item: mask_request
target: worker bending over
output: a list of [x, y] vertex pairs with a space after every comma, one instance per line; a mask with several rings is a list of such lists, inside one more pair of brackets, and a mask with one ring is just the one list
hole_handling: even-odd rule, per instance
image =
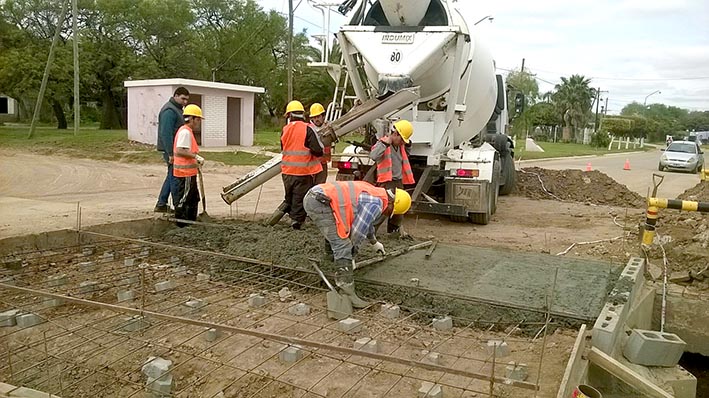
[[[377, 185], [389, 189], [403, 189], [405, 184], [414, 184], [415, 181], [406, 150], [405, 145], [410, 143], [410, 138], [413, 133], [413, 125], [408, 121], [402, 119], [393, 124], [390, 134], [382, 137], [378, 141], [371, 149], [369, 157], [376, 162], [377, 180]], [[394, 216], [389, 219], [387, 223], [387, 233], [393, 233], [398, 232], [403, 221], [403, 216]]]
[[320, 172], [322, 168], [319, 157], [323, 155], [323, 150], [315, 131], [305, 123], [304, 106], [298, 101], [291, 101], [287, 106], [286, 110], [287, 124], [282, 128], [281, 142], [282, 156], [281, 169], [285, 192], [285, 200], [279, 209], [288, 214], [291, 219], [291, 225], [293, 229], [300, 229], [307, 216], [303, 206], [303, 200], [306, 193], [314, 184], [314, 176]]
[[[203, 118], [202, 110], [198, 105], [190, 104], [184, 108], [183, 113], [184, 124], [178, 129], [175, 138], [173, 150], [174, 156], [173, 174], [176, 179], [178, 190], [178, 202], [175, 206], [175, 217], [178, 219], [196, 221], [200, 196], [197, 184], [198, 168], [204, 163], [204, 159], [199, 154], [199, 149], [192, 130], [199, 127]], [[187, 224], [177, 222], [178, 226], [182, 227]]]
[[379, 253], [385, 254], [384, 246], [376, 239], [374, 226], [378, 224], [379, 219], [385, 219], [392, 215], [401, 215], [408, 211], [411, 205], [411, 198], [407, 192], [402, 189], [386, 189], [374, 186], [364, 181], [340, 181], [316, 185], [307, 192], [304, 201], [305, 211], [326, 238], [326, 249], [332, 252], [336, 270], [335, 280], [338, 287], [349, 296], [355, 308], [364, 308], [369, 304], [358, 297], [355, 291], [353, 271], [354, 267], [354, 255], [364, 240], [368, 240]]
[[323, 148], [323, 155], [320, 159], [322, 170], [314, 176], [315, 180], [315, 184], [325, 183], [327, 181], [328, 163], [331, 159], [332, 145], [324, 146], [320, 137], [319, 131], [325, 126], [325, 108], [319, 103], [315, 103], [311, 105], [309, 112], [309, 121], [310, 119], [309, 127], [315, 132], [320, 144]]

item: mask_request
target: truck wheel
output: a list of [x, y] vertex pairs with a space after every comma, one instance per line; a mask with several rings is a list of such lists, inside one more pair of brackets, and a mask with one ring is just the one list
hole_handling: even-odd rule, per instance
[[491, 216], [490, 212], [489, 211], [485, 213], [470, 213], [469, 217], [471, 222], [475, 224], [484, 225], [490, 224], [489, 223]]
[[451, 221], [459, 223], [464, 223], [468, 222], [468, 217], [464, 216], [457, 216], [451, 215], [450, 217]]
[[512, 157], [510, 152], [503, 155], [502, 162], [502, 184], [499, 191], [500, 195], [506, 195], [510, 194], [513, 190], [516, 184], [516, 171], [514, 165], [514, 161]]

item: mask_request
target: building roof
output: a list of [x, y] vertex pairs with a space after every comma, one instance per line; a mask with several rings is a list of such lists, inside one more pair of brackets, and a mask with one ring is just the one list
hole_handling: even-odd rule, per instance
[[258, 93], [264, 93], [265, 89], [262, 87], [248, 86], [217, 82], [176, 78], [178, 79], [158, 79], [140, 80], [124, 81], [124, 86], [128, 88], [133, 87], [166, 86], [182, 86], [197, 87], [235, 91]]

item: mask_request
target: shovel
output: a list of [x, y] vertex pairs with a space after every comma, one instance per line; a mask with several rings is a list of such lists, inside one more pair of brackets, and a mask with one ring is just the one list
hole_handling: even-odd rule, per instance
[[326, 294], [327, 308], [327, 314], [329, 318], [340, 320], [348, 318], [353, 313], [353, 309], [351, 301], [349, 297], [345, 295], [341, 295], [330, 282], [318, 266], [318, 261], [314, 259], [310, 258], [310, 260], [314, 268], [320, 277], [331, 291]]
[[201, 165], [198, 168], [198, 181], [203, 211], [198, 217], [202, 220], [207, 219], [209, 219], [209, 216], [206, 211], [206, 198], [203, 181], [203, 177], [201, 169]]

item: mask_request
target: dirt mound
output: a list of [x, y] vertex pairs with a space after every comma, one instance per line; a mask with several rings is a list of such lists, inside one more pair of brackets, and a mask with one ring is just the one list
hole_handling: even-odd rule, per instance
[[700, 181], [700, 183], [693, 187], [686, 190], [686, 191], [679, 195], [678, 199], [705, 202], [709, 202], [709, 181]]
[[585, 172], [580, 170], [553, 170], [533, 167], [521, 169], [518, 173], [517, 185], [513, 194], [524, 196], [534, 199], [553, 199], [586, 203], [624, 207], [628, 206], [638, 208], [643, 207], [644, 201], [642, 197], [636, 193], [631, 191], [625, 186], [620, 184], [605, 174], [598, 171]]

